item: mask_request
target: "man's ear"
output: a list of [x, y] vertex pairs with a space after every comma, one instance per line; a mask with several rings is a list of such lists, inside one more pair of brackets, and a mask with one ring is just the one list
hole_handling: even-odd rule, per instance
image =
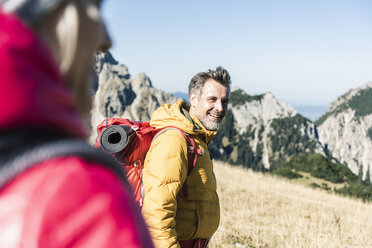
[[197, 95], [193, 92], [191, 92], [189, 96], [189, 99], [191, 107], [193, 107], [197, 105], [198, 100]]

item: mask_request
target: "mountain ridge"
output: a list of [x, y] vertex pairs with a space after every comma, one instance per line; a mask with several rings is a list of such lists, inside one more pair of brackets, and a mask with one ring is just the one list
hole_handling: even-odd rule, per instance
[[98, 53], [96, 56], [96, 64], [95, 68], [97, 84], [97, 89], [93, 94], [93, 107], [91, 113], [91, 123], [92, 129], [90, 141], [93, 141], [96, 134], [95, 129], [102, 120], [115, 117], [120, 118], [127, 118], [139, 121], [149, 121], [153, 112], [164, 103], [172, 103], [179, 99], [170, 93], [154, 88], [150, 78], [142, 72], [132, 77], [129, 72], [128, 67], [117, 62], [109, 52], [105, 53]]
[[345, 94], [336, 99], [330, 106], [328, 111], [317, 121], [320, 137], [320, 141], [326, 145], [328, 149], [336, 159], [350, 168], [355, 174], [359, 175], [363, 178], [370, 177], [370, 172], [367, 176], [367, 172], [371, 170], [372, 164], [372, 154], [370, 153], [372, 146], [372, 83], [368, 83], [360, 87], [350, 90]]

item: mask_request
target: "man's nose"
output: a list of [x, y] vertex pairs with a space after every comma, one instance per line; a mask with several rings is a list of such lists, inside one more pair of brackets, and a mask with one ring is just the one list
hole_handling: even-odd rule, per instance
[[215, 109], [216, 109], [220, 112], [224, 111], [223, 110], [223, 106], [222, 101], [216, 101], [215, 103], [215, 107], [214, 105]]

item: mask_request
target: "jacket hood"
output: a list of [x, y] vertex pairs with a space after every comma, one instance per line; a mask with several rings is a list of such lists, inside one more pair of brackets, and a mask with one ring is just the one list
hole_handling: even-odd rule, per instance
[[[169, 126], [173, 126], [177, 127], [181, 129], [187, 133], [194, 135], [200, 135], [204, 136], [207, 144], [209, 144], [213, 138], [217, 133], [217, 131], [210, 131], [205, 128], [196, 116], [193, 115], [188, 112], [189, 108], [188, 104], [183, 101], [184, 100], [180, 100], [175, 103], [171, 105], [169, 104], [165, 104], [158, 108], [153, 114], [151, 120], [150, 125], [158, 129], [163, 128]], [[190, 120], [186, 117], [182, 109], [186, 110], [186, 115], [188, 114], [192, 120]]]
[[14, 129], [36, 128], [39, 129], [55, 130], [76, 137], [86, 137], [87, 133], [84, 127], [83, 123], [74, 106], [72, 94], [67, 85], [63, 80], [62, 76], [55, 61], [47, 47], [18, 19], [13, 14], [5, 14], [0, 10], [0, 118], [0, 131], [6, 131]]

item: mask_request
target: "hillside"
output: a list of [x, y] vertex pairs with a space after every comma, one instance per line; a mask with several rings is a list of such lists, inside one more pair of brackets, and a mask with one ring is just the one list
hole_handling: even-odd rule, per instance
[[289, 181], [238, 167], [232, 167], [222, 163], [216, 163], [215, 168], [218, 184], [218, 188], [221, 204], [221, 222], [220, 227], [212, 240], [210, 247], [282, 247], [291, 248], [306, 247], [311, 248], [316, 247], [320, 248], [361, 247], [372, 247], [372, 203], [367, 204], [358, 200], [341, 197], [336, 195], [296, 184]]
[[372, 110], [372, 82], [361, 87], [351, 90], [339, 98], [331, 104], [328, 110], [316, 123], [318, 126], [319, 140], [324, 144], [335, 159], [347, 166], [357, 175], [365, 179], [371, 178], [372, 172]]
[[295, 179], [303, 184], [316, 188], [320, 188], [324, 190], [336, 192], [338, 194], [360, 198], [364, 201], [372, 201], [372, 188], [370, 183], [363, 180], [352, 172], [349, 168], [341, 164], [333, 162], [330, 158], [327, 158], [319, 154], [313, 154], [309, 155], [301, 155], [292, 157], [289, 161], [282, 161], [277, 169], [270, 173], [291, 179]]

